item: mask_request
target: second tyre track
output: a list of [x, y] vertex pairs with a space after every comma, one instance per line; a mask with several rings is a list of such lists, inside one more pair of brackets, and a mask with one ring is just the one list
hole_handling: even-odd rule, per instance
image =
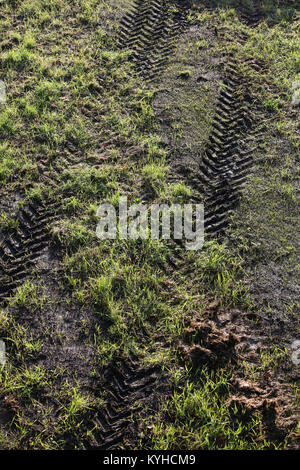
[[36, 261], [41, 255], [48, 244], [49, 240], [49, 225], [55, 218], [55, 214], [59, 204], [51, 202], [47, 205], [35, 206], [33, 203], [20, 210], [17, 219], [17, 227], [11, 235], [0, 237], [0, 302], [5, 302], [8, 296], [11, 295], [16, 288], [23, 283]]
[[109, 404], [91, 420], [94, 427], [85, 448], [104, 450], [111, 450], [126, 447], [126, 439], [130, 440], [137, 432], [138, 418], [142, 412], [142, 408], [149, 404], [153, 410], [160, 396], [170, 392], [167, 373], [162, 373], [159, 367], [140, 367], [135, 361], [128, 361], [107, 368], [104, 374], [106, 392], [108, 396]]
[[[254, 124], [250, 116], [249, 105], [251, 101], [250, 88], [247, 78], [239, 73], [236, 62], [229, 61], [225, 70], [224, 88], [221, 92], [216, 108], [216, 113], [213, 122], [213, 128], [205, 154], [201, 156], [198, 177], [204, 191], [205, 207], [205, 232], [211, 236], [222, 234], [230, 221], [228, 216], [238, 200], [240, 189], [246, 180], [246, 176], [252, 163], [251, 151], [246, 148], [247, 138]], [[135, 64], [137, 72], [146, 79], [156, 78], [166, 64], [172, 51], [176, 44], [176, 38], [188, 25], [187, 16], [191, 6], [188, 2], [160, 0], [136, 0], [133, 11], [124, 16], [121, 22], [119, 37], [121, 45], [132, 50], [132, 59]], [[238, 11], [241, 18], [249, 27], [256, 27], [262, 15], [261, 2], [255, 1], [251, 7], [241, 6]], [[257, 64], [249, 62], [243, 65], [258, 68]], [[243, 35], [242, 41], [247, 40], [247, 35]]]
[[119, 34], [119, 40], [121, 45], [132, 50], [132, 59], [136, 66], [138, 73], [145, 78], [150, 79], [154, 78], [161, 72], [174, 48], [176, 39], [186, 26], [187, 22], [188, 4], [184, 2], [177, 1], [171, 2], [167, 0], [137, 0], [132, 11], [125, 15], [121, 22]]
[[[226, 70], [226, 77], [223, 83], [224, 87], [220, 93], [212, 126], [213, 129], [209, 138], [209, 142], [200, 164], [198, 177], [204, 187], [205, 203], [205, 232], [211, 236], [215, 236], [224, 232], [229, 223], [229, 214], [237, 202], [241, 188], [246, 181], [247, 174], [252, 164], [252, 153], [253, 149], [249, 150], [246, 144], [254, 123], [250, 111], [251, 96], [249, 83], [246, 78], [239, 73], [237, 64], [229, 60]], [[254, 62], [249, 60], [248, 64], [242, 64], [256, 69], [260, 67]]]

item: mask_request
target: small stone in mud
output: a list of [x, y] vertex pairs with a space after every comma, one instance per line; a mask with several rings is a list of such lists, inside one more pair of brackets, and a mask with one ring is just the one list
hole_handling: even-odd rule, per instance
[[292, 355], [291, 353], [291, 359], [293, 363], [293, 364], [298, 365], [300, 364], [300, 340], [296, 340], [292, 343], [291, 348]]
[[300, 80], [296, 80], [293, 84], [292, 87], [293, 93], [294, 91], [292, 98], [292, 105], [295, 107], [300, 106]]
[[3, 340], [0, 340], [0, 365], [5, 366], [6, 362], [6, 351], [5, 344]]
[[2, 105], [6, 104], [6, 88], [5, 84], [1, 79], [0, 82], [0, 105]]

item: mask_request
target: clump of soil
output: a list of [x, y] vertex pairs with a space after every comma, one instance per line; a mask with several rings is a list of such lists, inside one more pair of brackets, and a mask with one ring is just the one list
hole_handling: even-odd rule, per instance
[[274, 379], [259, 385], [252, 381], [243, 378], [233, 377], [231, 383], [231, 393], [227, 402], [232, 419], [244, 422], [248, 420], [255, 414], [260, 413], [262, 425], [264, 429], [265, 437], [269, 440], [280, 443], [286, 439], [290, 447], [300, 447], [296, 437], [293, 433], [297, 419], [296, 414], [291, 414], [288, 410], [289, 396], [287, 390], [283, 389]]
[[236, 354], [235, 347], [239, 340], [237, 336], [231, 333], [228, 333], [217, 328], [215, 324], [211, 321], [203, 321], [196, 319], [192, 319], [188, 327], [184, 329], [183, 340], [179, 347], [183, 355], [184, 359], [191, 359], [194, 367], [198, 367], [201, 365], [206, 365], [212, 368], [216, 368], [232, 360], [236, 360]]

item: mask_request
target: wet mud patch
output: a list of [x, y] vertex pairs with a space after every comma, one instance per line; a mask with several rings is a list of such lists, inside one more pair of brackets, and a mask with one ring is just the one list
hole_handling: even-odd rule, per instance
[[[13, 193], [9, 195], [5, 194], [0, 199], [0, 214], [7, 216], [8, 218], [12, 217], [11, 218], [15, 216], [18, 210], [19, 203], [22, 201], [23, 197], [22, 193], [17, 192], [13, 192]], [[2, 222], [1, 227], [3, 229], [5, 225]]]
[[[66, 294], [62, 296], [58, 283], [58, 279], [50, 275], [48, 270], [49, 264], [48, 257], [45, 253], [45, 263], [40, 259], [36, 271], [37, 278], [32, 278], [30, 286], [37, 286], [33, 293], [38, 297], [36, 301], [39, 305], [32, 303], [28, 298], [28, 305], [14, 309], [13, 315], [16, 322], [22, 322], [22, 326], [32, 332], [33, 336], [41, 342], [41, 348], [34, 359], [34, 364], [53, 371], [57, 368], [63, 369], [67, 375], [76, 377], [86, 385], [91, 383], [91, 364], [94, 353], [91, 340], [96, 324], [101, 325], [91, 307], [87, 308], [76, 303]], [[51, 266], [53, 272], [59, 270], [59, 264], [52, 259]]]
[[5, 397], [0, 397], [0, 429], [4, 426], [9, 424], [13, 418], [14, 415], [12, 410], [7, 406], [7, 398]]
[[[17, 324], [22, 324], [24, 337], [17, 351], [13, 344], [8, 349], [9, 363], [22, 373], [41, 371], [42, 379], [30, 393], [30, 399], [21, 391], [20, 398], [18, 392], [11, 398], [17, 403], [21, 421], [31, 420], [34, 424], [22, 443], [22, 448], [28, 448], [30, 442], [37, 438], [43, 427], [43, 417], [47, 410], [51, 410], [47, 416], [47, 430], [44, 437], [48, 440], [53, 432], [62, 440], [64, 449], [71, 449], [79, 443], [82, 449], [109, 449], [134, 448], [138, 441], [141, 425], [141, 416], [146, 409], [157, 410], [160, 400], [169, 396], [171, 388], [168, 373], [162, 371], [160, 366], [143, 366], [139, 358], [124, 360], [119, 359], [118, 352], [109, 360], [109, 328], [111, 324], [100, 311], [96, 311], [91, 306], [79, 305], [65, 290], [63, 296], [61, 290], [62, 280], [59, 262], [52, 260], [51, 269], [52, 275], [43, 271], [43, 259], [41, 258], [35, 272], [36, 277], [30, 277], [30, 285], [35, 286], [33, 300], [28, 299], [27, 305], [21, 307], [17, 305], [6, 307]], [[77, 413], [82, 413], [81, 437], [75, 441], [73, 432], [60, 429], [64, 416], [74, 401], [78, 398], [87, 404]], [[3, 419], [3, 425], [8, 431], [14, 415], [0, 408], [0, 415]], [[39, 343], [39, 347], [32, 354], [26, 346]]]
[[[85, 433], [92, 428], [91, 417], [102, 404], [104, 395], [103, 384], [103, 366], [94, 343], [94, 336], [96, 329], [101, 330], [104, 337], [107, 327], [91, 308], [77, 303], [65, 292], [63, 296], [60, 289], [59, 264], [51, 260], [52, 275], [49, 274], [49, 262], [43, 267], [43, 258], [41, 257], [35, 273], [37, 277], [30, 277], [25, 284], [30, 291], [25, 305], [20, 305], [20, 290], [9, 300], [9, 305], [4, 311], [11, 319], [11, 327], [17, 331], [4, 330], [2, 336], [7, 338], [7, 351], [9, 374], [14, 374], [19, 385], [16, 390], [0, 395], [0, 425], [7, 434], [10, 428], [17, 437], [19, 431], [11, 427], [17, 411], [19, 420], [25, 423], [29, 420], [34, 423], [19, 444], [20, 448], [28, 448], [39, 435], [47, 421], [46, 440], [54, 432], [64, 440], [63, 448], [73, 448], [76, 444], [72, 431], [62, 427], [63, 420], [69, 420], [68, 411], [79, 398], [79, 408], [74, 416], [81, 413], [85, 418]], [[100, 387], [102, 393], [97, 395]], [[81, 436], [82, 444], [85, 440]]]

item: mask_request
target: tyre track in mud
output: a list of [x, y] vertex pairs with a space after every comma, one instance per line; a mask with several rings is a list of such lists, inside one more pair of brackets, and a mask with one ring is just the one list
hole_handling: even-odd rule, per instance
[[[249, 59], [239, 64], [229, 57], [225, 72], [225, 78], [223, 82], [223, 88], [218, 99], [212, 125], [212, 131], [209, 137], [209, 143], [201, 159], [199, 179], [204, 187], [204, 204], [205, 210], [204, 227], [206, 235], [213, 237], [224, 235], [226, 229], [230, 223], [230, 215], [238, 202], [242, 188], [246, 182], [247, 176], [254, 162], [252, 156], [255, 148], [249, 149], [248, 144], [249, 138], [255, 134], [255, 123], [251, 113], [250, 106], [252, 102], [250, 81], [246, 74], [240, 74], [238, 65], [243, 65], [246, 69], [253, 68], [258, 73], [262, 65], [256, 61]], [[262, 18], [263, 12], [259, 1], [255, 1], [252, 7], [240, 6], [239, 11], [242, 20], [250, 27], [256, 27]], [[244, 32], [239, 38], [242, 44], [247, 41], [248, 37]]]
[[170, 55], [175, 47], [175, 40], [188, 24], [186, 18], [188, 10], [188, 5], [184, 2], [177, 1], [173, 2], [166, 0], [136, 0], [133, 10], [125, 15], [122, 19], [120, 25], [119, 38], [120, 46], [132, 49], [132, 54], [131, 58], [135, 65], [137, 72], [144, 78], [150, 80], [154, 78], [161, 72], [168, 61]]
[[17, 217], [17, 228], [10, 234], [6, 236], [2, 235], [0, 239], [0, 303], [5, 304], [8, 296], [12, 294], [14, 290], [24, 282], [37, 261], [42, 255], [49, 242], [49, 225], [55, 218], [56, 209], [60, 206], [51, 200], [47, 205], [43, 204], [39, 206], [35, 204], [29, 204], [24, 208], [21, 209]]
[[[210, 141], [200, 164], [199, 180], [204, 186], [205, 208], [205, 232], [211, 236], [216, 236], [223, 233], [229, 222], [229, 214], [237, 203], [240, 191], [246, 180], [246, 176], [252, 164], [251, 152], [245, 148], [247, 139], [253, 124], [250, 115], [249, 105], [251, 101], [249, 86], [246, 79], [239, 75], [236, 65], [233, 61], [228, 63], [224, 83], [224, 88], [221, 92], [217, 105]], [[137, 72], [145, 79], [153, 79], [163, 70], [175, 45], [176, 38], [187, 26], [187, 13], [190, 6], [183, 2], [171, 2], [164, 0], [137, 0], [132, 11], [126, 14], [122, 20], [119, 35], [119, 39], [121, 46], [132, 49], [132, 58], [135, 63]], [[256, 1], [252, 7], [240, 6], [238, 11], [242, 21], [253, 28], [257, 26], [263, 14], [260, 2]], [[247, 35], [243, 34], [239, 39], [243, 42], [247, 40]], [[172, 7], [176, 6], [178, 11], [172, 15]], [[257, 63], [251, 65], [257, 68]]]
[[[7, 233], [0, 234], [0, 304], [6, 305], [9, 297], [20, 286], [24, 283], [38, 261], [44, 254], [50, 243], [50, 224], [54, 222], [58, 217], [57, 210], [61, 207], [61, 203], [56, 201], [54, 197], [46, 197], [43, 201], [25, 203], [24, 207], [20, 208], [15, 216], [16, 222], [15, 228]], [[59, 183], [58, 173], [54, 172], [50, 177], [48, 171], [51, 165], [51, 161], [45, 161], [41, 160], [38, 165], [38, 169], [43, 183], [46, 183], [51, 190], [55, 190]]]
[[[0, 305], [6, 305], [9, 297], [16, 289], [23, 284], [32, 271], [41, 256], [43, 256], [51, 241], [50, 236], [50, 225], [58, 219], [58, 211], [62, 204], [56, 201], [55, 197], [50, 197], [38, 203], [30, 202], [26, 203], [15, 215], [16, 223], [16, 228], [6, 233], [0, 234]], [[59, 176], [60, 169], [56, 169], [51, 160], [40, 159], [38, 162], [38, 169], [42, 183], [46, 184], [50, 191], [55, 191], [60, 183]], [[66, 166], [80, 163], [80, 158], [76, 157], [66, 156]], [[51, 173], [49, 171], [51, 166], [53, 166]]]
[[[161, 389], [169, 389], [167, 374], [163, 374], [159, 367], [145, 368], [132, 361], [128, 361], [117, 368], [113, 366], [107, 367], [104, 374], [106, 382], [104, 389], [111, 400], [109, 405], [102, 411], [98, 413], [92, 421], [94, 428], [90, 435], [89, 441], [86, 445], [86, 449], [110, 450], [122, 448], [126, 444], [125, 440], [137, 432], [137, 422], [132, 415], [138, 416], [142, 409], [142, 405], [154, 403]], [[175, 39], [185, 26], [185, 19], [186, 9], [182, 8], [172, 14], [168, 9], [170, 2], [163, 0], [137, 0], [132, 12], [126, 14], [121, 21], [119, 39], [121, 46], [132, 49], [132, 59], [135, 63], [136, 71], [145, 79], [150, 80], [156, 77], [163, 69], [175, 45]]]
[[104, 374], [106, 390], [109, 403], [105, 409], [97, 413], [91, 423], [94, 427], [90, 434], [89, 440], [86, 444], [86, 449], [109, 450], [118, 449], [121, 445], [126, 446], [125, 437], [129, 439], [136, 431], [136, 417], [141, 411], [142, 405], [150, 404], [154, 405], [154, 398], [161, 390], [165, 391], [168, 387], [167, 382], [167, 375], [164, 376], [158, 367], [143, 368], [133, 361], [129, 361], [115, 366], [109, 366]]
[[[212, 125], [212, 131], [209, 137], [209, 142], [200, 164], [198, 177], [204, 188], [205, 206], [205, 232], [211, 236], [223, 234], [230, 221], [229, 216], [238, 201], [242, 187], [246, 182], [246, 178], [253, 163], [252, 156], [254, 149], [249, 149], [247, 143], [253, 131], [254, 122], [250, 112], [251, 97], [250, 86], [246, 77], [241, 75], [235, 62], [229, 61], [226, 68], [225, 78], [223, 82], [224, 86], [220, 94], [216, 107], [216, 113]], [[259, 71], [259, 65], [250, 60], [246, 65]]]

